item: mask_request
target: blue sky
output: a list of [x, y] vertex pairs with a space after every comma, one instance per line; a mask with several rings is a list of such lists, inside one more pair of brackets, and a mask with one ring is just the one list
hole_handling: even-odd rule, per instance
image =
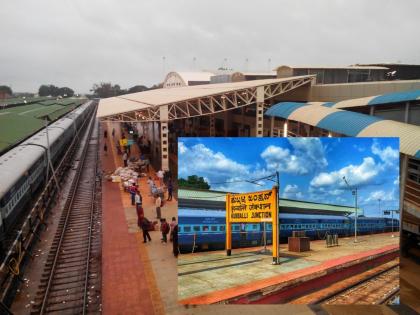
[[353, 206], [354, 198], [342, 178], [345, 176], [349, 184], [358, 188], [359, 194], [358, 201], [366, 216], [379, 216], [379, 202], [381, 209], [397, 209], [399, 205], [399, 138], [178, 138], [178, 170], [180, 179], [192, 175], [202, 176], [210, 183], [211, 189], [236, 192], [246, 192], [271, 188], [273, 182], [260, 180], [258, 185], [240, 180], [258, 179], [279, 171], [280, 175], [280, 193], [283, 198]]

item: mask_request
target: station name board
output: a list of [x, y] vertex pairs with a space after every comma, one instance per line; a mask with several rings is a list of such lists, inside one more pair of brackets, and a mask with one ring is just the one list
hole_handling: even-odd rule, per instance
[[261, 191], [252, 193], [240, 194], [229, 194], [227, 197], [227, 214], [231, 223], [234, 223], [273, 222], [273, 214], [276, 209], [276, 192], [274, 188], [273, 190]]

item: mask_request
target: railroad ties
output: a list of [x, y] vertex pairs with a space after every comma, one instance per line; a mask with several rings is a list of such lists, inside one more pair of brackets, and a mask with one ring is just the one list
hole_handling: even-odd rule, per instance
[[90, 133], [87, 138], [87, 142], [82, 155], [84, 157], [79, 167], [67, 200], [45, 265], [37, 295], [31, 313], [36, 314], [56, 313], [61, 314], [74, 314], [99, 313], [101, 307], [100, 286], [100, 265], [101, 261], [100, 252], [100, 207], [96, 198], [99, 185], [97, 179], [98, 144], [97, 123], [93, 120]]
[[395, 295], [399, 294], [399, 265], [391, 267], [374, 277], [354, 286], [335, 296], [330, 298], [322, 303], [329, 304], [385, 304], [392, 299]]

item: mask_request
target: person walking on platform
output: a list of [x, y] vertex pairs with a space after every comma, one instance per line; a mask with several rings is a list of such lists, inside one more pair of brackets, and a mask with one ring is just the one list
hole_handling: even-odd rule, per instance
[[163, 186], [163, 182], [164, 174], [163, 170], [159, 170], [157, 173], [157, 176], [159, 180], [159, 186], [161, 187]]
[[150, 194], [148, 195], [152, 196], [152, 189], [154, 185], [153, 179], [149, 176], [148, 180], [147, 181], [148, 186], [149, 184]]
[[172, 243], [173, 239], [173, 234], [174, 228], [177, 224], [176, 222], [176, 218], [174, 217], [172, 217], [172, 220], [170, 224], [170, 230], [171, 228], [170, 236], [170, 240]]
[[113, 128], [112, 131], [112, 136], [114, 139], [115, 133], [115, 128]]
[[135, 199], [137, 191], [137, 188], [135, 183], [132, 183], [132, 185], [130, 185], [128, 189], [131, 196], [131, 204], [133, 207], [136, 203], [136, 199]]
[[123, 157], [124, 167], [127, 167], [128, 165], [128, 155], [126, 151], [124, 151]]
[[143, 235], [143, 239], [144, 239], [143, 243], [147, 243], [147, 239], [150, 243], [151, 242], [151, 238], [149, 233], [150, 225], [151, 227], [151, 222], [145, 217], [138, 219], [138, 224], [141, 229], [142, 229]]
[[165, 218], [161, 219], [161, 227], [162, 237], [161, 241], [164, 243], [167, 243], [167, 234], [169, 233], [170, 229], [170, 227], [168, 223], [167, 223]]
[[107, 130], [104, 130], [104, 137], [106, 140], [107, 136]]
[[108, 144], [104, 143], [104, 155], [107, 156], [107, 145]]
[[162, 201], [159, 195], [158, 194], [155, 201], [156, 211], [156, 217], [157, 219], [161, 219], [161, 205]]
[[141, 197], [140, 193], [138, 189], [136, 189], [135, 198], [136, 209], [139, 209], [139, 207], [142, 207], [142, 195]]
[[175, 258], [177, 258], [179, 252], [178, 245], [178, 225], [177, 223], [174, 227], [172, 234], [173, 240], [173, 253]]
[[173, 188], [172, 180], [170, 177], [168, 180], [167, 190], [168, 188], [168, 196], [167, 201], [171, 201], [172, 200], [172, 196]]

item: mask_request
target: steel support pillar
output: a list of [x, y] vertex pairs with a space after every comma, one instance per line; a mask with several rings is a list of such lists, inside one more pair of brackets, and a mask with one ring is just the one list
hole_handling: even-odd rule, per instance
[[161, 168], [164, 172], [169, 170], [169, 153], [168, 146], [169, 148], [168, 137], [168, 106], [166, 105], [160, 107], [160, 125], [161, 157]]
[[264, 86], [261, 86], [257, 87], [256, 108], [256, 129], [255, 127], [256, 133], [255, 137], [263, 137], [264, 125], [263, 110], [264, 112]]

